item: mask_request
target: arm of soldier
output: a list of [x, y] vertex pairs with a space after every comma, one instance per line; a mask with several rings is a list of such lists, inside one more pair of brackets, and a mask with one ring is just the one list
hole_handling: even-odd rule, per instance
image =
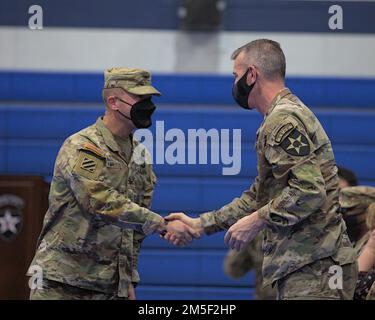
[[255, 181], [248, 190], [244, 191], [240, 197], [234, 199], [228, 204], [217, 210], [216, 210], [201, 214], [198, 220], [200, 225], [203, 229], [204, 233], [208, 235], [228, 229], [232, 225], [237, 222], [241, 218], [250, 214], [257, 210], [256, 197], [257, 192], [259, 179], [260, 178], [256, 177]]
[[105, 158], [99, 154], [85, 149], [85, 147], [78, 147], [68, 142], [64, 144], [57, 160], [57, 169], [67, 182], [79, 205], [88, 213], [101, 215], [103, 219], [122, 228], [134, 229], [147, 235], [156, 232], [160, 233], [166, 231], [164, 219], [158, 214], [133, 202], [123, 194], [119, 192], [107, 183], [103, 168], [105, 164]]
[[[236, 198], [230, 203], [218, 210], [205, 213], [196, 218], [192, 218], [181, 212], [176, 213], [172, 213], [165, 217], [166, 220], [171, 221], [179, 220], [188, 225], [197, 232], [197, 237], [200, 237], [205, 234], [209, 235], [223, 230], [228, 228], [238, 220], [256, 210], [256, 203], [255, 199], [258, 177], [249, 190], [245, 191], [240, 198]], [[163, 238], [174, 244], [174, 236], [169, 233]]]
[[[290, 116], [283, 121], [284, 125], [269, 136], [265, 144], [265, 156], [267, 160], [272, 167], [272, 172], [277, 181], [286, 181], [286, 186], [279, 195], [264, 206], [258, 210], [259, 216], [265, 220], [270, 224], [279, 227], [291, 226], [305, 219], [323, 205], [326, 200], [325, 181], [322, 175], [320, 165], [317, 160], [313, 144], [303, 126], [293, 117]], [[280, 129], [284, 136], [280, 137]], [[289, 129], [285, 133], [283, 128]]]

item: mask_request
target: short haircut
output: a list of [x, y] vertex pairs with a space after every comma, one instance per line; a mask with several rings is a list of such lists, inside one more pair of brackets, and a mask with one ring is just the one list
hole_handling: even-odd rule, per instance
[[259, 39], [250, 42], [242, 46], [234, 51], [231, 56], [231, 60], [235, 60], [241, 52], [244, 52], [248, 61], [251, 59], [254, 63], [260, 70], [265, 78], [269, 80], [285, 79], [286, 67], [286, 61], [285, 56], [283, 52], [279, 43], [275, 41], [267, 39]]
[[126, 91], [121, 88], [104, 88], [102, 91], [102, 97], [105, 105], [107, 106], [107, 98], [110, 96], [114, 96], [118, 95], [122, 93], [122, 89], [124, 91]]
[[358, 184], [357, 178], [354, 172], [344, 167], [340, 167], [339, 165], [338, 170], [338, 175], [340, 178], [346, 180], [350, 187], [351, 186], [357, 186]]

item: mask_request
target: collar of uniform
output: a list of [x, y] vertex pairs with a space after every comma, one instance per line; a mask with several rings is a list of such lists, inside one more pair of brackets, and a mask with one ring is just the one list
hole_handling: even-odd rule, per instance
[[96, 126], [99, 131], [101, 134], [105, 143], [111, 150], [115, 152], [119, 151], [119, 147], [116, 142], [114, 138], [112, 133], [110, 131], [105, 125], [103, 121], [102, 117], [99, 117], [96, 122]]
[[279, 102], [282, 98], [289, 94], [291, 94], [291, 91], [287, 88], [283, 88], [278, 92], [272, 101], [270, 107], [269, 107], [267, 112], [265, 116], [266, 117], [272, 112], [275, 107]]

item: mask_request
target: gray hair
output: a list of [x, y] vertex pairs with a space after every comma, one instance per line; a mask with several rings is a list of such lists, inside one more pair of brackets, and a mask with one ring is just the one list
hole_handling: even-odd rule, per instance
[[231, 59], [235, 60], [241, 52], [244, 52], [246, 61], [249, 62], [250, 60], [254, 61], [255, 66], [258, 67], [266, 79], [271, 80], [281, 79], [285, 80], [286, 61], [285, 56], [283, 52], [279, 43], [275, 41], [267, 39], [259, 39], [248, 43], [235, 50], [231, 55]]

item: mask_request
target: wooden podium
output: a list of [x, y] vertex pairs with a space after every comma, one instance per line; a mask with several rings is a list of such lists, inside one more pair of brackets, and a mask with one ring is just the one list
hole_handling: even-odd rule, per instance
[[25, 275], [34, 256], [38, 237], [41, 230], [44, 216], [48, 207], [48, 192], [49, 186], [42, 177], [32, 176], [0, 176], [0, 299], [28, 299], [30, 290], [28, 284], [29, 278]]

